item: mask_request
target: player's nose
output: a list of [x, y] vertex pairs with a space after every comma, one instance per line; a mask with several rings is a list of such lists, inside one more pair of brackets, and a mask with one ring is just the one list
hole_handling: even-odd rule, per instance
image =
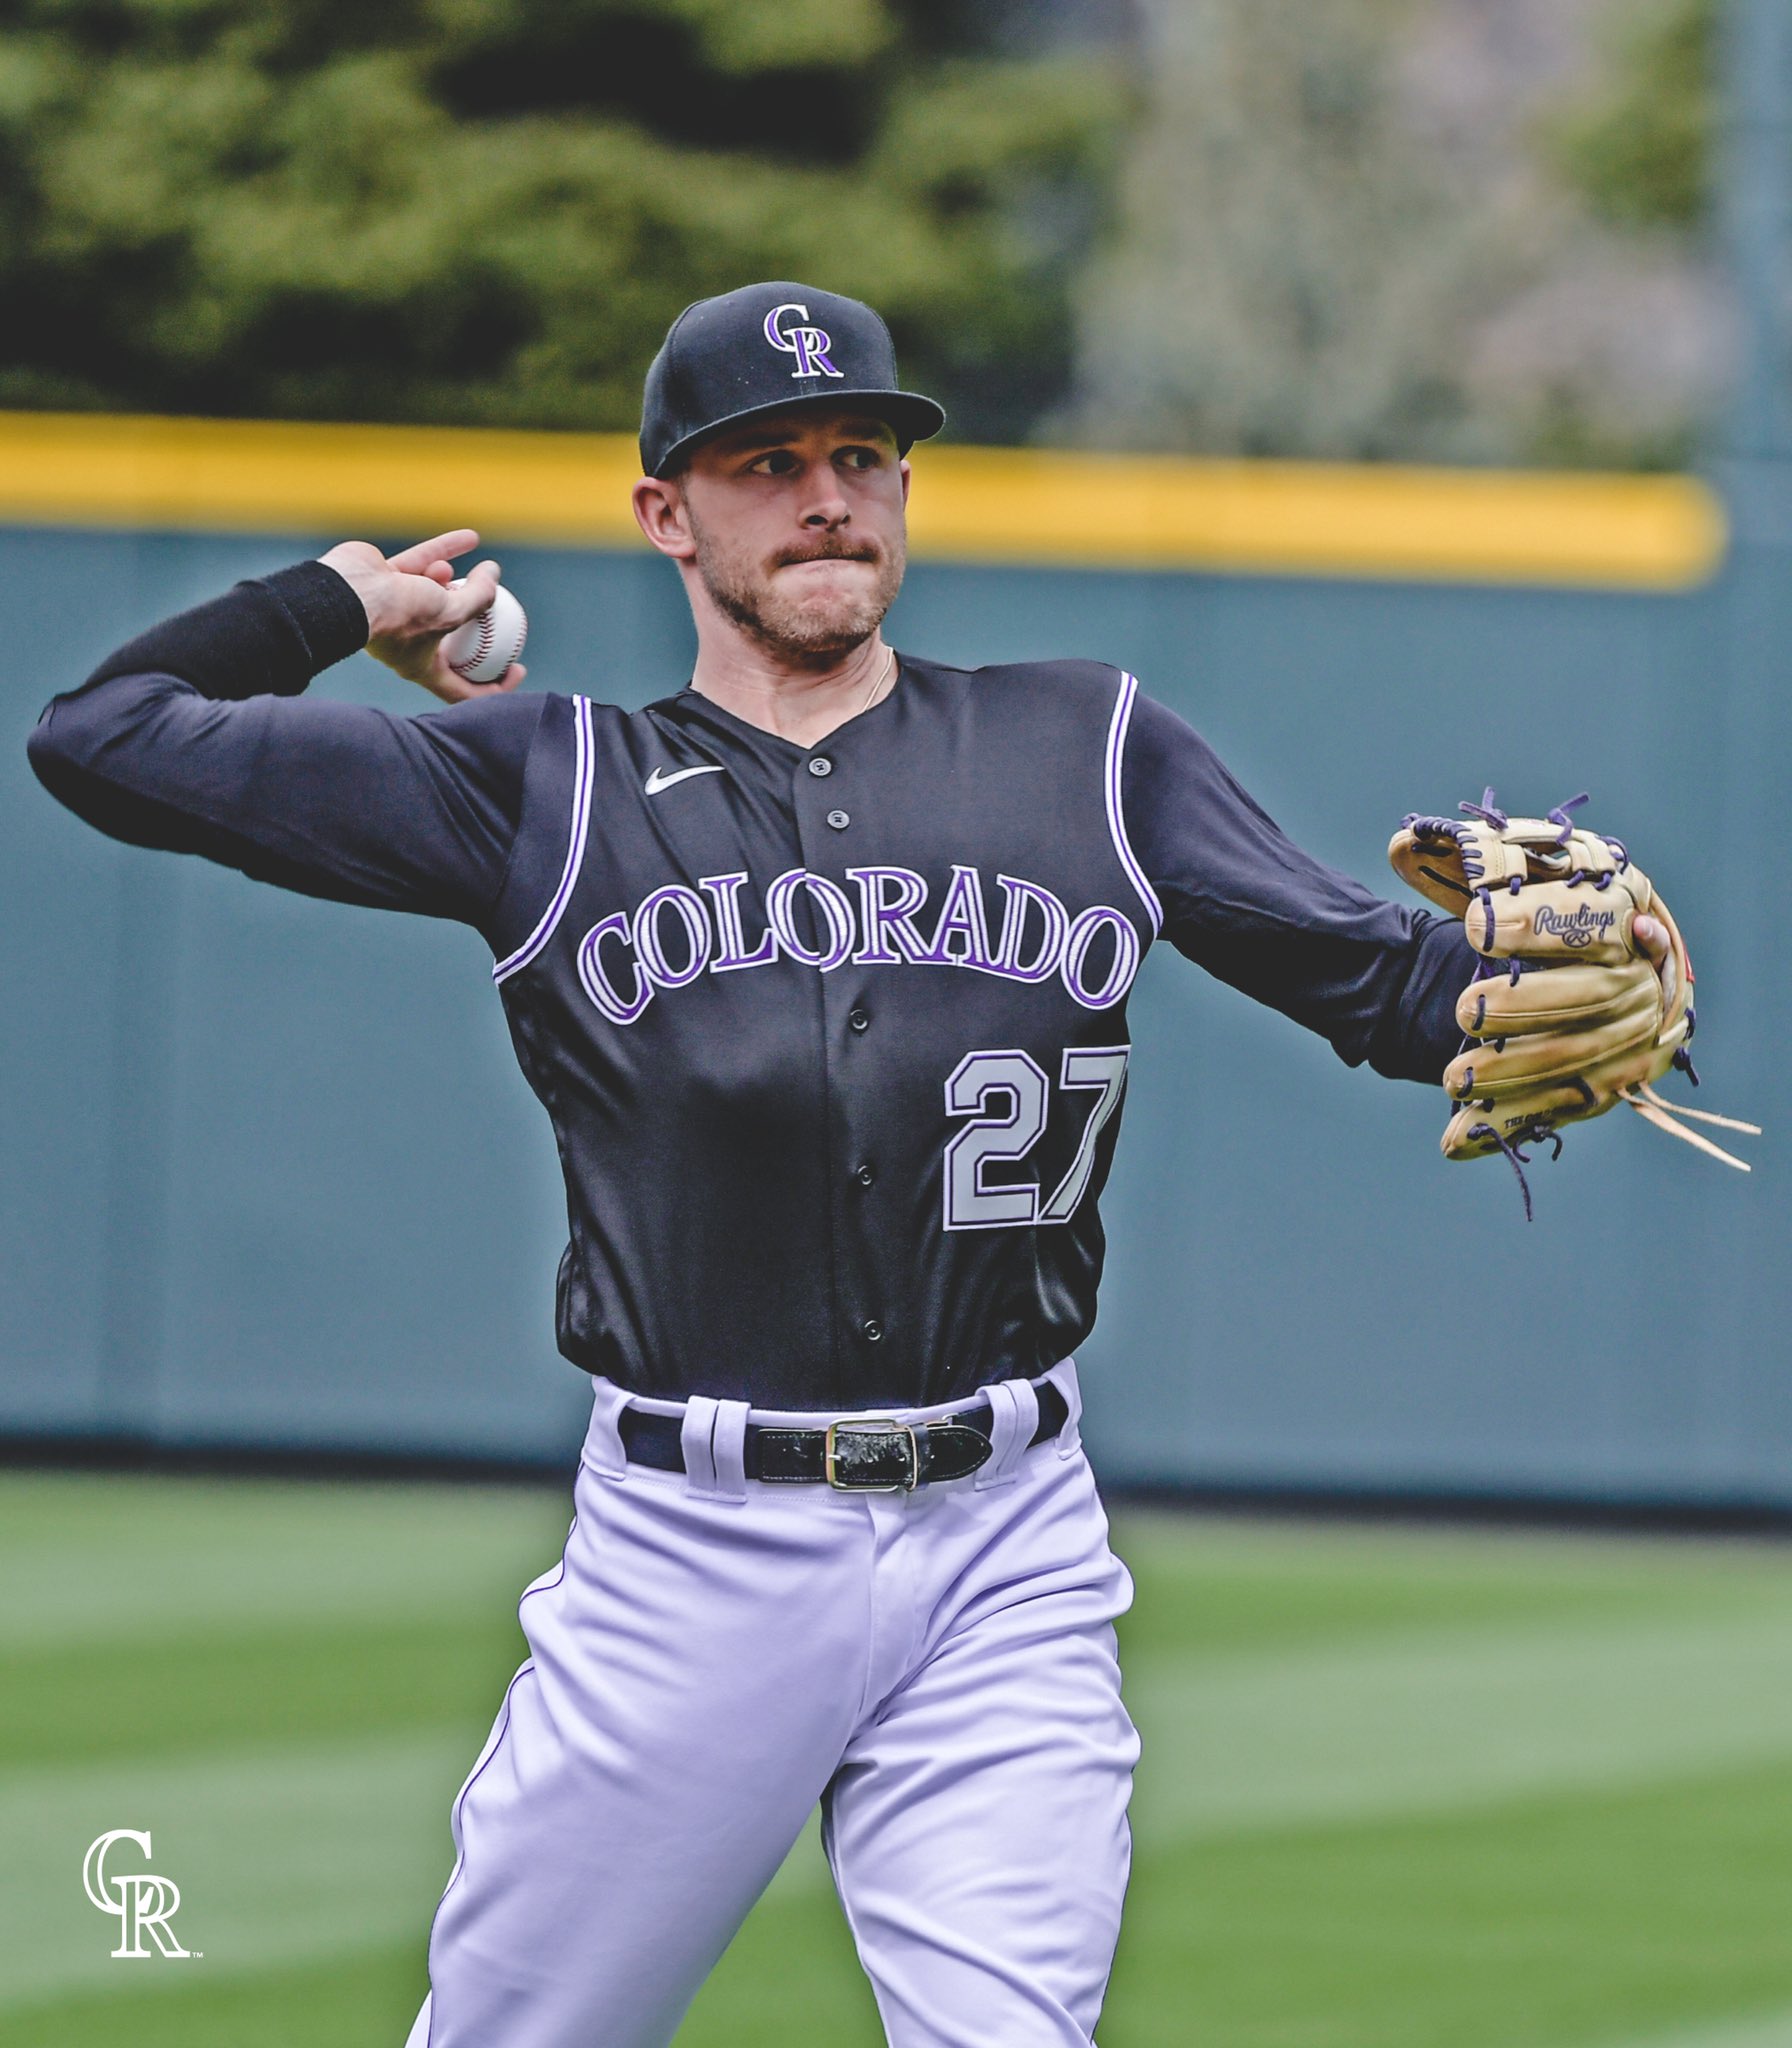
[[809, 529], [829, 529], [846, 524], [850, 518], [850, 508], [838, 478], [830, 468], [816, 475], [801, 522]]

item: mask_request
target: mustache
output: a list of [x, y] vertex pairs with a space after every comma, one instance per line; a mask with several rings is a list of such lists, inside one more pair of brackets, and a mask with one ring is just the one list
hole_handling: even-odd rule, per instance
[[836, 560], [875, 562], [879, 559], [881, 551], [873, 542], [840, 540], [825, 541], [805, 547], [791, 547], [774, 556], [773, 567], [780, 567], [815, 561]]

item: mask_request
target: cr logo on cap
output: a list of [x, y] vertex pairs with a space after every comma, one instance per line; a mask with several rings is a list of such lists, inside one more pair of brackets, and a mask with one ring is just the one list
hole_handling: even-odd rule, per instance
[[[793, 353], [797, 361], [792, 377], [800, 379], [822, 374], [836, 379], [844, 375], [831, 363], [828, 353], [832, 340], [826, 331], [810, 324], [807, 306], [793, 302], [776, 306], [765, 316], [764, 331], [768, 343], [780, 352]], [[781, 323], [786, 314], [797, 314], [804, 324], [786, 328]]]

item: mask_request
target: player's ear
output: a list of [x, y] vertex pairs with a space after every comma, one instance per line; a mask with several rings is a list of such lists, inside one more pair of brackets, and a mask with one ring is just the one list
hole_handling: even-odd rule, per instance
[[899, 460], [899, 470], [903, 503], [906, 509], [908, 503], [912, 473], [911, 464], [905, 456]]
[[690, 559], [696, 552], [682, 493], [678, 482], [643, 476], [632, 488], [632, 509], [645, 537], [659, 553], [676, 560]]

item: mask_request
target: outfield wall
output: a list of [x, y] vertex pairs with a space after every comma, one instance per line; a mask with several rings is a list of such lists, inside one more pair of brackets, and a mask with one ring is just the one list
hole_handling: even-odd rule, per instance
[[[1686, 480], [1480, 478], [987, 455], [957, 450], [919, 460], [916, 563], [891, 628], [898, 646], [961, 663], [1080, 653], [1120, 662], [1203, 729], [1266, 806], [1315, 853], [1374, 880], [1399, 815], [1481, 792], [1536, 808], [1590, 787], [1593, 822], [1628, 834], [1693, 937], [1707, 1101], [1769, 1125], [1746, 1181], [1624, 1117], [1579, 1133], [1534, 1179], [1539, 1222], [1528, 1230], [1506, 1168], [1445, 1166], [1436, 1096], [1341, 1068], [1328, 1048], [1159, 949], [1134, 996], [1135, 1078], [1107, 1212], [1112, 1247], [1102, 1320], [1085, 1356], [1090, 1435], [1110, 1480], [1792, 1505], [1792, 1216], [1777, 1162], [1792, 1112], [1771, 1021], [1790, 1014], [1778, 910], [1777, 803], [1791, 755], [1782, 541], [1724, 543], [1716, 502]], [[480, 519], [532, 615], [531, 684], [641, 704], [684, 680], [692, 643], [675, 578], [625, 539], [611, 503], [627, 452], [594, 440], [0, 420], [0, 577], [11, 625], [0, 653], [0, 815], [8, 985], [0, 1073], [0, 1434], [555, 1459], [575, 1440], [585, 1382], [553, 1353], [550, 1304], [564, 1222], [548, 1125], [516, 1074], [482, 943], [470, 932], [289, 898], [195, 863], [110, 846], [59, 811], [29, 777], [22, 741], [42, 701], [147, 620], [342, 536]], [[359, 656], [317, 688], [402, 705], [402, 685]]]

